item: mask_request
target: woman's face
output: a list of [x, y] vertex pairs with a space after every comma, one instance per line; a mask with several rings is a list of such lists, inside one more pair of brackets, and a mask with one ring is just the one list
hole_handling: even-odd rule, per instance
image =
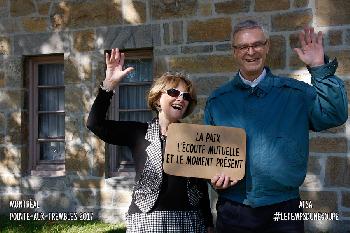
[[159, 113], [159, 118], [163, 118], [171, 122], [176, 122], [181, 119], [186, 111], [187, 107], [188, 107], [189, 101], [184, 99], [183, 95], [181, 94], [178, 96], [173, 97], [166, 93], [166, 91], [172, 88], [173, 88], [181, 92], [187, 92], [185, 83], [181, 80], [178, 85], [175, 87], [170, 86], [170, 85], [166, 87], [164, 91], [161, 95], [159, 101], [160, 109], [161, 109]]

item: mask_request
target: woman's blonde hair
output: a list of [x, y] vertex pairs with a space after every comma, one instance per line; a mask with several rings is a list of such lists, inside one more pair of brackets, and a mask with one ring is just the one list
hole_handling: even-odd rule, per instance
[[160, 109], [160, 107], [158, 103], [157, 103], [160, 98], [161, 94], [166, 90], [170, 88], [174, 88], [178, 86], [178, 85], [181, 81], [185, 84], [186, 88], [186, 91], [190, 93], [191, 97], [191, 102], [190, 100], [187, 108], [183, 116], [183, 118], [189, 115], [194, 109], [197, 103], [197, 97], [193, 86], [191, 81], [187, 78], [185, 74], [178, 72], [175, 73], [167, 72], [160, 77], [154, 81], [148, 95], [148, 106], [154, 111], [158, 114]]

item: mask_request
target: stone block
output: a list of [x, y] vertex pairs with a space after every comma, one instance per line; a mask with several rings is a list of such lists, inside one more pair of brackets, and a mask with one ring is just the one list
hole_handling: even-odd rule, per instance
[[22, 106], [23, 100], [23, 92], [21, 91], [10, 90], [6, 91], [2, 91], [2, 97], [0, 100], [0, 109], [5, 110], [5, 109], [9, 109], [13, 110], [16, 109], [20, 109], [23, 105]]
[[308, 173], [305, 178], [303, 183], [300, 189], [301, 190], [320, 190], [322, 186], [323, 180], [320, 175], [316, 175]]
[[39, 32], [43, 32], [47, 31], [48, 25], [48, 19], [44, 17], [23, 17], [22, 20], [23, 29], [27, 32], [32, 32], [34, 33]]
[[294, 0], [293, 6], [296, 8], [300, 8], [307, 7], [309, 3], [309, 0]]
[[350, 185], [350, 162], [349, 158], [343, 157], [338, 157], [332, 156], [327, 158], [326, 162], [325, 175], [325, 186], [328, 187], [349, 187]]
[[21, 112], [14, 112], [10, 113], [8, 118], [7, 127], [8, 131], [14, 130], [15, 131], [20, 131], [20, 128], [22, 124], [21, 119]]
[[202, 21], [197, 20], [191, 21], [188, 23], [187, 32], [187, 36], [188, 36], [187, 40], [189, 43], [193, 42], [220, 41], [226, 41], [230, 40], [232, 30], [231, 19], [229, 18], [218, 18], [214, 19], [210, 19]]
[[157, 56], [172, 55], [176, 55], [180, 52], [178, 52], [178, 47], [176, 46], [177, 47], [172, 47], [160, 48], [156, 48], [154, 52], [154, 55]]
[[349, 13], [350, 9], [350, 2], [346, 0], [319, 0], [315, 2], [315, 14], [316, 22], [317, 26], [329, 26], [338, 25], [336, 26], [350, 24], [350, 17]]
[[348, 211], [342, 211], [341, 214], [342, 217], [346, 218], [350, 218], [350, 212]]
[[95, 1], [89, 0], [87, 1], [62, 1], [55, 3], [52, 10], [51, 17], [51, 21], [52, 27], [59, 30], [65, 28], [79, 28], [94, 27], [114, 25], [120, 25], [123, 23], [123, 19], [121, 5], [119, 1], [99, 0]]
[[179, 18], [183, 18], [195, 15], [197, 10], [197, 1], [195, 0], [152, 0], [151, 7], [151, 18], [154, 20], [164, 19]]
[[[230, 77], [220, 76], [213, 76], [209, 77], [201, 77], [191, 78], [191, 79], [193, 83], [196, 88], [197, 95], [208, 95], [213, 91], [217, 89], [217, 88], [221, 86], [225, 83], [229, 81]], [[202, 109], [204, 110], [204, 107], [202, 106], [203, 107]]]
[[197, 45], [195, 46], [184, 46], [181, 48], [181, 52], [185, 54], [191, 54], [204, 53], [208, 53], [213, 51], [213, 46], [211, 45]]
[[215, 46], [215, 50], [218, 51], [232, 51], [232, 47], [231, 43], [226, 43], [222, 44], [219, 44]]
[[233, 1], [229, 1], [219, 2], [214, 4], [216, 14], [217, 13], [232, 14], [244, 12], [248, 12], [250, 8], [251, 2], [250, 0], [237, 0]]
[[21, 178], [21, 185], [22, 193], [27, 194], [33, 194], [39, 191], [58, 191], [67, 190], [69, 187], [69, 181], [66, 176], [56, 177], [48, 177], [30, 176], [26, 176]]
[[50, 7], [52, 3], [53, 2], [38, 2], [37, 5], [38, 9], [38, 13], [41, 15], [43, 15], [47, 16], [49, 13]]
[[86, 30], [84, 31], [78, 31], [73, 33], [73, 37], [74, 43], [73, 45], [75, 49], [79, 52], [85, 52], [94, 50], [95, 46], [94, 44], [95, 42], [95, 34], [94, 30]]
[[66, 114], [65, 119], [65, 128], [66, 140], [70, 142], [71, 142], [75, 140], [80, 140], [80, 133], [84, 124], [82, 122], [83, 118], [81, 114], [74, 115]]
[[0, 71], [0, 88], [4, 88], [6, 84], [5, 79], [5, 75], [3, 71]]
[[212, 15], [212, 5], [211, 3], [207, 3], [203, 2], [204, 3], [199, 3], [199, 14], [203, 16], [208, 16]]
[[3, 55], [10, 55], [11, 53], [11, 43], [10, 38], [6, 37], [0, 37], [0, 56]]
[[197, 105], [194, 110], [193, 113], [186, 117], [187, 118], [182, 119], [182, 122], [186, 123], [197, 124], [203, 124], [204, 114], [204, 109], [206, 101], [207, 98], [200, 98], [199, 96]]
[[114, 48], [127, 49], [131, 49], [153, 47], [160, 45], [160, 25], [156, 24], [152, 25], [128, 26], [122, 28], [114, 27], [102, 28], [96, 29], [96, 38], [103, 38], [103, 42], [102, 40], [101, 43], [97, 43], [97, 49], [109, 49]]
[[181, 21], [177, 21], [172, 23], [172, 44], [179, 44], [183, 43], [183, 22]]
[[0, 16], [0, 34], [10, 34], [18, 32], [21, 32], [21, 24], [19, 19], [13, 18], [1, 18]]
[[341, 200], [341, 205], [346, 208], [350, 208], [350, 192], [346, 191], [342, 191], [341, 194], [342, 199]]
[[328, 34], [328, 39], [329, 45], [334, 46], [343, 44], [342, 43], [342, 31], [338, 30], [340, 31], [330, 31]]
[[92, 67], [91, 60], [92, 59], [87, 56], [81, 56], [78, 54], [74, 54], [67, 56], [64, 61], [64, 74], [65, 84], [78, 84], [84, 81], [84, 82], [93, 80], [92, 79]]
[[2, 214], [6, 214], [7, 216], [9, 212], [13, 212], [13, 208], [9, 208], [11, 207], [9, 205], [10, 201], [18, 200], [22, 200], [22, 197], [20, 193], [2, 194], [0, 192], [0, 207], [1, 205], [0, 212]]
[[10, 12], [11, 16], [15, 17], [19, 16], [23, 16], [35, 13], [36, 12], [35, 8], [34, 1], [30, 0], [11, 0], [10, 3]]
[[76, 197], [80, 204], [80, 205], [85, 206], [93, 206], [100, 205], [97, 202], [97, 198], [95, 192], [91, 190], [75, 190], [74, 193], [75, 197]]
[[88, 153], [83, 147], [77, 145], [75, 146], [67, 146], [66, 151], [66, 155], [65, 159], [66, 163], [66, 171], [70, 172], [73, 171], [77, 172], [80, 176], [81, 175], [85, 176], [90, 174], [90, 163], [91, 165], [90, 159]]
[[87, 128], [84, 131], [84, 139], [86, 140], [87, 146], [85, 143], [84, 145], [87, 151], [92, 154], [92, 175], [98, 177], [104, 177], [105, 173], [106, 164], [105, 163], [105, 156], [106, 158], [105, 149], [105, 143], [101, 140], [96, 137], [91, 135], [93, 133], [87, 133], [89, 132]]
[[125, 206], [125, 207], [130, 205], [132, 197], [132, 191], [130, 190], [117, 190], [115, 196], [115, 203], [118, 203], [118, 206]]
[[[346, 129], [346, 125], [344, 123], [343, 125], [336, 127], [335, 127], [321, 131], [321, 133], [330, 133], [334, 134], [341, 133], [345, 133]], [[349, 95], [350, 95], [348, 91], [348, 97], [349, 99]]]
[[321, 161], [319, 157], [314, 156], [310, 156], [308, 162], [308, 167], [307, 172], [311, 174], [320, 175], [321, 169], [322, 169], [321, 166]]
[[342, 50], [332, 51], [326, 51], [326, 54], [332, 59], [336, 57], [338, 61], [338, 67], [336, 73], [338, 75], [350, 75], [350, 63], [349, 65], [350, 57], [350, 50], [346, 49]]
[[51, 191], [46, 190], [42, 191], [38, 191], [35, 195], [35, 200], [38, 201], [40, 208], [41, 211], [46, 212], [75, 212], [75, 211], [77, 207], [77, 203], [73, 198], [71, 193], [66, 191], [67, 190], [55, 191]]
[[[7, 6], [6, 7], [2, 7], [0, 4], [0, 12], [1, 18], [9, 18], [10, 16], [10, 12]], [[0, 0], [0, 1], [4, 1], [2, 0]]]
[[69, 33], [34, 33], [36, 34], [14, 35], [14, 55], [33, 55], [40, 54], [59, 53], [63, 53], [69, 51], [70, 42]]
[[199, 56], [183, 57], [173, 57], [169, 59], [169, 66], [171, 70], [181, 71], [185, 71], [189, 73], [220, 73], [231, 72], [237, 70], [237, 66], [234, 61], [232, 55], [197, 55]]
[[286, 45], [285, 38], [282, 36], [271, 36], [270, 39], [270, 48], [269, 53], [267, 57], [267, 61], [266, 62], [271, 69], [284, 69], [286, 64], [285, 65], [286, 57]]
[[147, 18], [146, 9], [146, 5], [144, 2], [138, 1], [133, 1], [135, 0], [131, 1], [124, 1], [123, 4], [123, 18], [125, 23], [130, 24], [136, 25], [137, 24], [142, 24], [146, 22], [146, 16]]
[[294, 69], [305, 69], [306, 71], [306, 65], [302, 62], [294, 51], [293, 52], [290, 56], [289, 59], [289, 66]]
[[270, 0], [267, 4], [266, 0], [255, 0], [255, 11], [259, 12], [268, 11], [274, 11], [285, 10], [289, 9], [290, 5], [290, 1], [288, 0]]
[[7, 0], [0, 0], [0, 8], [5, 7], [7, 7]]
[[17, 145], [19, 145], [25, 142], [26, 141], [23, 137], [22, 131], [21, 128], [22, 124], [21, 119], [21, 113], [19, 112], [14, 112], [9, 115], [7, 125], [7, 142]]
[[280, 14], [273, 15], [271, 21], [272, 27], [272, 31], [276, 32], [277, 31], [290, 31], [301, 30], [306, 26], [310, 25], [312, 21], [312, 11], [311, 9], [307, 9], [305, 10], [297, 11]]
[[170, 24], [168, 23], [164, 23], [163, 26], [163, 43], [167, 45], [171, 44], [170, 43], [170, 36], [171, 38], [170, 31]]
[[347, 95], [348, 100], [350, 100], [350, 80], [345, 80], [344, 83], [346, 89]]
[[168, 63], [165, 58], [160, 56], [158, 57], [154, 57], [153, 63], [153, 67], [154, 77], [160, 77], [161, 75], [169, 70]]
[[21, 169], [21, 158], [20, 149], [14, 146], [10, 146], [12, 147], [0, 148], [0, 169], [1, 173], [5, 174], [9, 174], [20, 173]]
[[103, 189], [106, 187], [105, 183], [105, 179], [91, 179], [85, 178], [87, 179], [74, 179], [72, 182], [72, 186], [75, 188], [80, 189], [78, 188], [85, 189]]
[[0, 180], [0, 186], [11, 187], [19, 186], [20, 184], [21, 179], [20, 177], [16, 177], [13, 175], [1, 175]]
[[[5, 77], [4, 84], [5, 82], [6, 87], [15, 89], [19, 89], [23, 88], [24, 85], [22, 84], [24, 83], [23, 76], [22, 74], [17, 74], [13, 73], [11, 74], [7, 69], [6, 73], [8, 73]], [[25, 103], [27, 101], [29, 100], [26, 98], [24, 98]], [[21, 65], [22, 65], [22, 63], [18, 64]], [[22, 67], [17, 67], [20, 68]], [[1, 79], [0, 82], [1, 84]]]
[[333, 191], [302, 191], [301, 193], [300, 191], [301, 199], [301, 200], [310, 201], [311, 201], [312, 205], [312, 208], [303, 208], [304, 212], [337, 212], [338, 202], [337, 193]]
[[0, 144], [5, 144], [5, 138], [6, 136], [4, 132], [0, 132]]
[[[11, 59], [7, 59], [4, 61], [5, 73], [6, 78], [7, 82], [11, 81], [11, 83], [8, 83], [8, 86], [22, 88], [23, 86], [23, 71], [24, 67], [23, 58], [22, 56], [15, 57], [13, 55]], [[10, 80], [9, 81], [9, 76], [12, 79]]]
[[6, 121], [7, 119], [5, 114], [1, 112], [0, 113], [0, 132], [5, 132]]
[[114, 207], [118, 206], [122, 203], [115, 201], [114, 202], [115, 193], [114, 191], [108, 190], [104, 189], [106, 190], [103, 190], [97, 191], [97, 202], [99, 206]]
[[73, 114], [85, 112], [85, 110], [90, 108], [90, 104], [88, 98], [89, 93], [86, 93], [90, 90], [80, 87], [82, 86], [70, 86], [65, 88], [65, 111]]
[[[126, 207], [124, 208], [102, 208], [97, 211], [93, 209], [92, 211], [94, 211], [97, 213], [93, 215], [96, 216], [98, 216], [99, 219], [104, 219], [106, 222], [115, 224], [123, 222], [125, 222], [125, 217], [128, 209]], [[89, 210], [85, 210], [83, 211], [87, 211]]]
[[346, 45], [350, 45], [350, 29], [349, 29], [345, 31], [345, 43]]
[[347, 138], [343, 137], [333, 137], [329, 138], [323, 137], [315, 137], [310, 139], [310, 141], [309, 148], [310, 152], [327, 153], [346, 153], [347, 151]]

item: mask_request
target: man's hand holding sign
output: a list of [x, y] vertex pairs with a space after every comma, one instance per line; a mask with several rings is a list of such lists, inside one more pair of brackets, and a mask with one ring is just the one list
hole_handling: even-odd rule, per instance
[[225, 188], [236, 183], [244, 177], [245, 172], [246, 150], [246, 135], [244, 129], [236, 128], [178, 123], [174, 123], [169, 126], [167, 142], [164, 156], [163, 167], [165, 172], [172, 175], [210, 179], [212, 184], [216, 188]]

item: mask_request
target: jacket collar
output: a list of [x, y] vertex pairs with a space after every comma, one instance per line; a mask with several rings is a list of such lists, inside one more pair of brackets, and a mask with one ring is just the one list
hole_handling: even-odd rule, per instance
[[265, 67], [266, 71], [266, 76], [257, 86], [253, 88], [243, 82], [240, 77], [238, 71], [236, 74], [232, 82], [232, 84], [236, 87], [243, 89], [251, 89], [253, 93], [255, 90], [259, 90], [258, 93], [262, 93], [264, 95], [268, 94], [270, 91], [273, 85], [273, 79], [274, 75], [272, 74], [270, 69], [267, 67]]

